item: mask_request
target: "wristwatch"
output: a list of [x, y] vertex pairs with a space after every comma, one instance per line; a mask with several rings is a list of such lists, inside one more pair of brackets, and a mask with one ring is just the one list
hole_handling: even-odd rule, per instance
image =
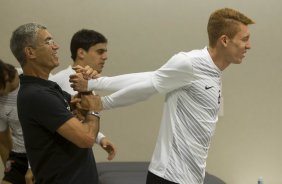
[[93, 111], [89, 111], [88, 110], [87, 115], [91, 115], [96, 117], [99, 118], [100, 118], [100, 113], [98, 112]]

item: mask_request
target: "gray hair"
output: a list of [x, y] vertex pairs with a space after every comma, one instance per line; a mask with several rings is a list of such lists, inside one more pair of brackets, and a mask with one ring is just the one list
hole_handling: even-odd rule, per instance
[[46, 27], [36, 23], [28, 23], [20, 26], [14, 31], [10, 40], [10, 48], [13, 54], [16, 58], [22, 67], [23, 66], [24, 66], [26, 58], [25, 55], [24, 48], [27, 47], [36, 47], [36, 43], [37, 35], [38, 31], [43, 29], [47, 29]]

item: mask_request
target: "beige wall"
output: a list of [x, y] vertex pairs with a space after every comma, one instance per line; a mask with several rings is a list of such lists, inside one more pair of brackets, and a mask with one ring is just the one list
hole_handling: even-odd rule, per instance
[[[224, 71], [223, 80], [224, 116], [219, 119], [215, 136], [212, 143], [207, 164], [207, 170], [223, 179], [229, 184], [247, 184], [256, 183], [258, 177], [263, 176], [266, 183], [281, 184], [282, 156], [281, 142], [282, 86], [281, 37], [282, 27], [281, 23], [282, 11], [281, 12], [282, 2], [278, 0], [259, 1], [255, 0], [212, 0], [208, 1], [188, 0], [78, 0], [0, 0], [0, 57], [5, 61], [19, 66], [9, 50], [9, 40], [11, 33], [17, 26], [29, 22], [38, 22], [46, 25], [60, 46], [59, 54], [61, 64], [54, 72], [64, 68], [71, 63], [69, 48], [70, 39], [73, 33], [82, 28], [96, 29], [106, 35], [109, 40], [109, 57], [103, 75], [115, 75], [124, 73], [153, 70], [165, 63], [170, 56], [179, 51], [186, 51], [196, 48], [203, 48], [207, 43], [206, 25], [209, 14], [216, 9], [224, 7], [230, 7], [238, 9], [253, 18], [257, 24], [251, 27], [251, 39], [252, 49], [247, 55], [243, 64], [231, 66]], [[118, 146], [118, 154], [115, 161], [146, 161], [150, 160], [158, 132], [163, 100], [163, 96], [154, 96], [148, 101], [129, 107], [112, 110], [103, 113], [101, 129]], [[97, 162], [106, 160], [106, 155], [100, 148], [94, 147]], [[0, 168], [0, 176], [4, 168]]]

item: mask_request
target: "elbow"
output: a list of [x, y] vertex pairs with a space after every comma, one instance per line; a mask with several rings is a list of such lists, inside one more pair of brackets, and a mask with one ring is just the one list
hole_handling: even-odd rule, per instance
[[96, 139], [95, 137], [87, 137], [78, 142], [77, 143], [76, 145], [80, 148], [92, 148], [94, 146]]

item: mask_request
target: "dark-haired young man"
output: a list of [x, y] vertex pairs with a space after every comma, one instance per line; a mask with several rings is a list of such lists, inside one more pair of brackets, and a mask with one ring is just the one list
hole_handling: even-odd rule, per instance
[[[71, 40], [70, 49], [71, 53], [71, 57], [73, 61], [73, 64], [69, 66], [65, 69], [50, 77], [49, 79], [55, 82], [65, 91], [72, 95], [78, 94], [73, 90], [69, 81], [69, 76], [78, 76], [73, 68], [76, 68], [76, 66], [88, 67], [88, 66], [99, 73], [101, 73], [103, 69], [105, 62], [107, 59], [107, 40], [105, 36], [95, 30], [83, 29], [76, 32], [73, 36]], [[116, 154], [116, 150], [114, 145], [100, 132], [99, 132], [96, 139], [96, 143], [100, 145], [108, 154], [108, 160], [112, 160]], [[85, 82], [84, 85], [88, 85]]]

